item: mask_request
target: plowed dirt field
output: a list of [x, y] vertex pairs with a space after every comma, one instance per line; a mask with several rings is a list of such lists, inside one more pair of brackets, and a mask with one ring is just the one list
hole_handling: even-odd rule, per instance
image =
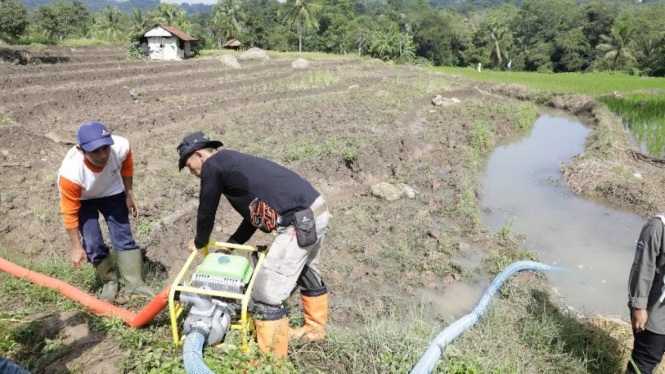
[[[135, 157], [135, 189], [142, 216], [132, 221], [136, 238], [145, 252], [149, 283], [159, 290], [171, 282], [187, 258], [186, 244], [194, 234], [199, 181], [186, 172], [178, 173], [176, 146], [186, 133], [200, 130], [225, 143], [225, 147], [269, 158], [302, 174], [327, 198], [334, 217], [322, 257], [322, 269], [331, 294], [331, 324], [351, 326], [364, 323], [359, 311], [378, 313], [416, 302], [415, 288], [445, 289], [445, 285], [463, 278], [466, 270], [454, 262], [470, 248], [491, 250], [496, 244], [477, 235], [473, 212], [464, 216], [466, 204], [475, 200], [467, 156], [477, 140], [469, 134], [480, 119], [492, 122], [495, 140], [512, 133], [519, 102], [417, 67], [398, 67], [377, 61], [348, 58], [316, 58], [307, 69], [292, 69], [291, 58], [277, 55], [267, 62], [241, 61], [241, 69], [226, 68], [215, 56], [175, 62], [126, 60], [124, 50], [103, 47], [73, 48], [52, 47], [30, 51], [29, 58], [18, 59], [26, 64], [0, 63], [0, 189], [3, 201], [0, 210], [0, 250], [25, 266], [68, 261], [69, 245], [59, 212], [56, 173], [65, 154], [75, 141], [75, 130], [82, 121], [98, 120], [108, 125], [113, 133], [129, 138]], [[78, 324], [74, 312], [59, 313], [42, 310], [18, 295], [3, 295], [0, 310], [9, 314], [13, 309], [34, 310], [27, 320], [47, 319], [52, 329], [43, 331], [45, 339], [65, 339], [73, 349], [53, 362], [37, 362], [35, 373], [54, 373], [84, 367], [86, 373], [113, 373], [126, 353], [114, 343]], [[370, 187], [381, 182], [406, 184], [416, 191], [416, 197], [387, 202], [371, 195]], [[240, 221], [226, 201], [219, 208], [214, 238], [224, 241]], [[271, 235], [256, 234], [251, 243], [270, 244]], [[431, 101], [437, 94], [453, 100], [436, 107]], [[3, 54], [9, 62], [20, 57], [15, 50]], [[99, 284], [83, 290], [92, 294], [99, 292]]]

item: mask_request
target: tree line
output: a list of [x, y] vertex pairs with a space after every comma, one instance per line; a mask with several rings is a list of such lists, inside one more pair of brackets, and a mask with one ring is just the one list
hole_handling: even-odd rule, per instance
[[613, 70], [650, 76], [665, 76], [665, 1], [634, 3], [623, 0], [525, 0], [521, 1], [473, 0], [452, 4], [444, 0], [388, 0], [384, 1], [338, 0], [221, 0], [208, 11], [189, 16], [182, 7], [174, 4], [162, 4], [155, 0], [155, 7], [149, 10], [133, 7], [131, 12], [124, 12], [115, 6], [107, 6], [95, 13], [79, 1], [68, 2], [61, 0], [29, 9], [14, 0], [0, 0], [0, 36], [10, 42], [55, 42], [68, 38], [94, 38], [113, 41], [129, 40], [157, 23], [172, 25], [199, 38], [204, 48], [219, 48], [227, 39], [236, 38], [247, 46], [279, 51], [317, 51], [330, 53], [368, 55], [380, 59], [411, 63], [453, 66], [482, 66], [486, 68], [550, 73]]

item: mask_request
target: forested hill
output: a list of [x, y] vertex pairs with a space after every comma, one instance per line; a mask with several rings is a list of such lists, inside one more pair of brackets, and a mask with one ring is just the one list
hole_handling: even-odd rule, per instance
[[[522, 0], [428, 0], [429, 5], [435, 8], [454, 8], [463, 13], [475, 10], [491, 8], [496, 8], [505, 3], [509, 3], [517, 6], [521, 6]], [[129, 13], [135, 7], [143, 11], [153, 10], [160, 4], [160, 0], [128, 0], [124, 1], [104, 0], [77, 0], [91, 11], [98, 12], [106, 6], [118, 7], [121, 11]], [[212, 6], [200, 3], [183, 3], [179, 6], [183, 8], [188, 15], [195, 15], [201, 13], [211, 12]], [[23, 4], [29, 9], [42, 5], [53, 3], [55, 0], [17, 0], [17, 2]], [[358, 3], [392, 3], [409, 2], [409, 0], [359, 0]], [[626, 2], [638, 3], [665, 2], [665, 0], [622, 0]]]
[[[88, 9], [94, 12], [98, 12], [107, 6], [117, 7], [122, 11], [127, 13], [131, 12], [132, 8], [136, 7], [143, 11], [146, 11], [154, 9], [160, 4], [160, 0], [130, 0], [124, 1], [102, 0], [77, 0], [81, 3]], [[213, 6], [199, 3], [194, 4], [184, 3], [179, 6], [184, 9], [188, 15], [194, 15], [200, 13], [210, 12]], [[54, 2], [54, 0], [17, 0], [18, 3], [22, 3], [29, 9], [36, 7], [40, 5], [49, 4]]]
[[[457, 9], [462, 12], [473, 10], [492, 8], [496, 8], [505, 3], [510, 3], [517, 6], [521, 6], [522, 0], [429, 0], [429, 4], [434, 7], [452, 7]], [[640, 3], [665, 2], [665, 0], [624, 0], [625, 2]]]

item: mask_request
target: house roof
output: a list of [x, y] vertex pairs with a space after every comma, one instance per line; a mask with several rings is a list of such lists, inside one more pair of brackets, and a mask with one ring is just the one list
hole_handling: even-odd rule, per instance
[[235, 39], [230, 39], [228, 40], [222, 44], [222, 48], [227, 47], [238, 47], [242, 46], [242, 44], [239, 40]]
[[154, 28], [159, 27], [175, 36], [184, 41], [195, 41], [199, 40], [181, 30], [173, 26], [161, 24], [157, 24], [145, 33], [144, 34], [144, 35], [151, 30], [156, 29]]

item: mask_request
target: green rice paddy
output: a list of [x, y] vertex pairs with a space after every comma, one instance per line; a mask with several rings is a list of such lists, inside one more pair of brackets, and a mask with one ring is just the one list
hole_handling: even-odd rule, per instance
[[432, 70], [455, 75], [475, 80], [509, 84], [519, 84], [535, 90], [559, 93], [579, 93], [591, 96], [604, 103], [614, 112], [622, 118], [626, 128], [632, 135], [634, 141], [641, 151], [655, 157], [665, 157], [665, 78], [643, 77], [629, 75], [621, 73], [570, 73], [548, 74], [529, 72], [513, 72], [486, 70], [479, 72], [470, 68], [436, 67]]
[[634, 137], [634, 139], [641, 151], [655, 157], [661, 157], [665, 156], [665, 95], [656, 95], [636, 94], [623, 97], [602, 97], [598, 99], [606, 104], [611, 110], [621, 116], [623, 122]]

